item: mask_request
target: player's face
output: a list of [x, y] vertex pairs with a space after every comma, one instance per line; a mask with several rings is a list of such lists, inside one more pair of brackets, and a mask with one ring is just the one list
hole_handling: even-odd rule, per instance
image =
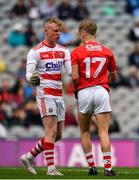
[[59, 39], [60, 37], [60, 33], [61, 33], [60, 29], [58, 25], [54, 23], [50, 24], [48, 24], [45, 28], [45, 33], [47, 41], [48, 41], [55, 44]]

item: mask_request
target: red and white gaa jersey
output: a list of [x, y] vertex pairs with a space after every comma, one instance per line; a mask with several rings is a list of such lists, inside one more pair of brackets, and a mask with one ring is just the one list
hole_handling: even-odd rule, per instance
[[44, 95], [57, 96], [59, 97], [62, 96], [62, 80], [61, 82], [62, 67], [66, 61], [70, 61], [71, 60], [70, 53], [68, 49], [58, 44], [57, 44], [53, 47], [48, 47], [45, 43], [45, 41], [43, 41], [29, 51], [27, 58], [27, 64], [35, 64], [36, 66], [36, 71], [39, 73], [40, 77], [40, 84], [41, 85], [37, 86], [37, 92], [36, 92], [38, 97], [44, 97]]
[[77, 64], [79, 68], [79, 77], [78, 90], [88, 87], [92, 86], [96, 86], [98, 85], [102, 86], [106, 89], [109, 90], [108, 77], [108, 71], [110, 72], [114, 72], [116, 69], [116, 64], [114, 56], [110, 49], [107, 48], [96, 42], [90, 41], [87, 42], [76, 48], [72, 51], [71, 56], [72, 65], [73, 65]]

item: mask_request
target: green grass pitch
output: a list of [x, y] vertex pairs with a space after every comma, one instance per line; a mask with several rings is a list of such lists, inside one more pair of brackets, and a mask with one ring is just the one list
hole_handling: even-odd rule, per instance
[[139, 168], [115, 168], [113, 169], [117, 172], [117, 176], [113, 177], [105, 177], [103, 174], [103, 170], [102, 168], [98, 168], [98, 175], [96, 176], [88, 176], [88, 169], [86, 168], [57, 168], [65, 175], [63, 176], [50, 176], [46, 175], [46, 170], [43, 166], [43, 168], [36, 168], [36, 170], [38, 174], [36, 175], [29, 174], [29, 172], [24, 168], [13, 168], [3, 167], [1, 168], [0, 169], [0, 179], [48, 179], [46, 180], [51, 179], [139, 179]]

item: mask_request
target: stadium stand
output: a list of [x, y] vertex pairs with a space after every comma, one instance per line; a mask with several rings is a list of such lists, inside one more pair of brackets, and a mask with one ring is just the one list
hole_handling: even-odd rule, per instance
[[[97, 21], [98, 27], [98, 41], [102, 43], [112, 49], [115, 55], [118, 66], [122, 69], [123, 73], [127, 78], [129, 75], [128, 56], [134, 51], [135, 42], [132, 42], [127, 38], [129, 31], [132, 27], [134, 23], [134, 17], [131, 15], [126, 13], [127, 0], [103, 0], [105, 1], [98, 0], [85, 0], [91, 18]], [[10, 86], [9, 92], [12, 92], [12, 88], [17, 78], [15, 74], [19, 68], [21, 63], [22, 59], [25, 59], [29, 48], [26, 46], [9, 47], [7, 40], [8, 36], [12, 29], [15, 24], [21, 24], [25, 30], [29, 22], [31, 23], [36, 34], [38, 37], [42, 27], [43, 23], [43, 19], [39, 18], [30, 21], [29, 17], [14, 17], [14, 18], [10, 16], [10, 11], [17, 1], [15, 0], [10, 1], [6, 0], [0, 0], [0, 19], [1, 23], [0, 30], [0, 55], [4, 60], [6, 64], [6, 70], [0, 74], [0, 83], [4, 79], [8, 79]], [[113, 114], [116, 118], [117, 122], [120, 127], [120, 132], [114, 133], [111, 137], [139, 137], [139, 134], [136, 133], [139, 128], [139, 87], [131, 88], [120, 86], [117, 88], [112, 88], [111, 95], [113, 107]], [[3, 98], [1, 86], [0, 87], [0, 115], [3, 110], [6, 114], [0, 121], [7, 129], [7, 135], [2, 135], [6, 138], [36, 137], [40, 137], [43, 133], [43, 129], [35, 124], [31, 124], [27, 129], [24, 125], [24, 121], [21, 125], [10, 127], [9, 124], [9, 117], [11, 117], [11, 113], [13, 108], [18, 108], [18, 106], [15, 102], [14, 96], [11, 102], [3, 102]], [[66, 25], [78, 40], [77, 31], [75, 30], [78, 23], [78, 21], [70, 17], [65, 22]], [[64, 133], [64, 137], [67, 138], [71, 137], [75, 138], [79, 137], [79, 133], [78, 128], [66, 127]], [[65, 100], [66, 104], [71, 104], [75, 105], [76, 102], [73, 93], [69, 94], [65, 90]], [[71, 6], [75, 6], [77, 1], [71, 0], [70, 2]], [[29, 99], [25, 99], [22, 103], [22, 106], [26, 106], [25, 105]], [[24, 89], [25, 82], [23, 81], [19, 86]], [[66, 85], [68, 78], [66, 74], [65, 75], [64, 80]], [[35, 0], [36, 4], [39, 9], [39, 0]], [[59, 5], [61, 1], [57, 1], [56, 4]], [[68, 47], [71, 49], [74, 47], [73, 45]], [[28, 4], [28, 1], [25, 1], [26, 5]], [[139, 79], [139, 75], [137, 78]], [[33, 97], [35, 96], [33, 93]]]

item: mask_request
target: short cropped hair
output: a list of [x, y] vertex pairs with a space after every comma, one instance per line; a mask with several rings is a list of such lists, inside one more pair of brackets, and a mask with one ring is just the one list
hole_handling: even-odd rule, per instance
[[45, 21], [44, 25], [48, 23], [50, 24], [54, 23], [58, 25], [60, 29], [60, 31], [63, 31], [64, 25], [63, 21], [59, 19], [56, 17], [52, 17], [50, 18], [49, 18]]
[[95, 35], [97, 30], [97, 26], [95, 21], [90, 19], [85, 19], [81, 21], [78, 28], [80, 34], [82, 31], [86, 31], [88, 34]]

